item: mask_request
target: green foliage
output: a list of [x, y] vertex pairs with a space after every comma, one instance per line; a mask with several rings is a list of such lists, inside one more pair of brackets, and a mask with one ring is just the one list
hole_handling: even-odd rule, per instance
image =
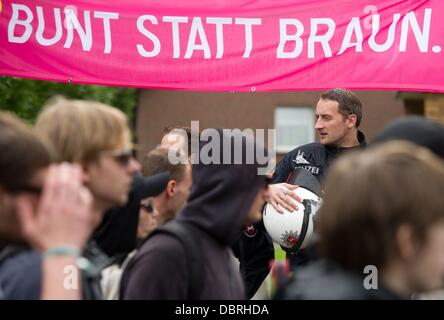
[[130, 88], [114, 87], [110, 87], [91, 85], [82, 85], [66, 83], [59, 83], [16, 78], [10, 77], [0, 77], [0, 109], [12, 111], [22, 118], [33, 123], [37, 115], [47, 100], [56, 95], [61, 95], [67, 98], [73, 99], [92, 100], [99, 101], [116, 107], [125, 112], [131, 121], [136, 103], [136, 89]]
[[275, 243], [274, 245], [275, 255], [275, 260], [278, 261], [284, 261], [286, 258], [286, 253], [279, 245]]

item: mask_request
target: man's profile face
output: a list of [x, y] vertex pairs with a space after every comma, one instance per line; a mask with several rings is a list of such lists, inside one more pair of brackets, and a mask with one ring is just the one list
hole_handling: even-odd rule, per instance
[[320, 99], [317, 104], [316, 109], [316, 121], [315, 128], [318, 132], [321, 144], [326, 145], [332, 145], [336, 146], [341, 147], [345, 137], [350, 131], [347, 121], [339, 111], [338, 106], [339, 106], [338, 102], [330, 100], [326, 100]]
[[90, 190], [94, 197], [94, 200], [106, 209], [116, 206], [122, 206], [127, 202], [129, 193], [131, 188], [132, 178], [134, 174], [140, 170], [140, 164], [131, 156], [128, 157], [128, 150], [132, 148], [129, 139], [109, 150], [103, 150], [96, 161], [92, 162], [86, 166], [86, 172], [88, 176], [87, 186]]

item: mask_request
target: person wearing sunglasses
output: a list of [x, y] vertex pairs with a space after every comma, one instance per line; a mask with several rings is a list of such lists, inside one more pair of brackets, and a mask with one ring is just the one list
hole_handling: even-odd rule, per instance
[[139, 215], [139, 221], [137, 233], [137, 237], [139, 241], [143, 240], [145, 238], [158, 226], [157, 219], [159, 213], [157, 209], [153, 205], [153, 197], [141, 200]]
[[[56, 162], [66, 162], [79, 165], [82, 170], [82, 178], [83, 186], [87, 187], [93, 198], [92, 211], [92, 225], [95, 229], [101, 222], [105, 211], [116, 206], [122, 206], [127, 203], [133, 182], [133, 175], [141, 169], [139, 163], [129, 155], [132, 148], [131, 139], [131, 134], [126, 116], [120, 110], [101, 103], [90, 101], [72, 100], [56, 97], [47, 103], [42, 112], [38, 116], [35, 127], [36, 131], [52, 145]], [[82, 251], [78, 266], [81, 270], [82, 288], [82, 298], [87, 300], [92, 299], [102, 299], [100, 284], [100, 271], [113, 262], [100, 248], [92, 238]], [[38, 273], [31, 277], [17, 272], [16, 277], [27, 278], [26, 282], [17, 282], [15, 290], [25, 299], [38, 299], [33, 290], [29, 290], [30, 287], [40, 289], [42, 284], [42, 280]], [[29, 269], [35, 270], [41, 267], [41, 259], [35, 256], [34, 252], [30, 251], [27, 256], [22, 256], [22, 264], [27, 265]]]
[[84, 171], [85, 184], [94, 195], [94, 211], [96, 218], [96, 226], [100, 223], [105, 210], [115, 206], [122, 206], [127, 202], [133, 175], [140, 170], [140, 165], [132, 156], [131, 135], [126, 115], [116, 108], [93, 101], [67, 100], [62, 98], [56, 98], [47, 104], [43, 111], [39, 114], [36, 124], [36, 129], [54, 145], [56, 152], [57, 160], [80, 164]]
[[[134, 249], [127, 255], [122, 254], [120, 258], [113, 264], [103, 270], [102, 273], [101, 286], [104, 300], [115, 300], [119, 299], [120, 286], [122, 273], [132, 258], [136, 253], [138, 249]], [[159, 214], [158, 210], [153, 205], [153, 197], [144, 198], [140, 203], [136, 238], [139, 244], [158, 226], [157, 217], [158, 219]], [[165, 187], [167, 181], [161, 183]]]

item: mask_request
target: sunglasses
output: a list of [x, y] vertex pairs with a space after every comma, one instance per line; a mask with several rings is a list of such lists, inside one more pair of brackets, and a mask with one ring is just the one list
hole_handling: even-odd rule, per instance
[[151, 203], [140, 203], [140, 208], [144, 210], [146, 212], [150, 214], [154, 211]]
[[124, 167], [128, 166], [128, 165], [130, 161], [133, 157], [133, 149], [129, 148], [128, 149], [112, 151], [106, 151], [102, 153], [103, 156], [107, 156], [112, 158], [120, 165]]

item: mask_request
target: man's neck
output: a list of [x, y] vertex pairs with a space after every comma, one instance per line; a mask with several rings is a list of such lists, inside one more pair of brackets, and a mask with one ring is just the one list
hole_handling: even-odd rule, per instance
[[105, 211], [109, 209], [109, 205], [104, 203], [104, 202], [95, 199], [94, 202], [92, 209], [93, 217], [93, 225], [96, 227], [98, 227], [102, 221]]
[[159, 211], [159, 225], [163, 224], [173, 219], [174, 219], [176, 212], [171, 210], [171, 209], [165, 207], [160, 210]]
[[340, 148], [350, 148], [355, 147], [360, 145], [358, 138], [358, 131], [356, 130], [354, 130], [350, 132], [338, 143], [337, 147]]

